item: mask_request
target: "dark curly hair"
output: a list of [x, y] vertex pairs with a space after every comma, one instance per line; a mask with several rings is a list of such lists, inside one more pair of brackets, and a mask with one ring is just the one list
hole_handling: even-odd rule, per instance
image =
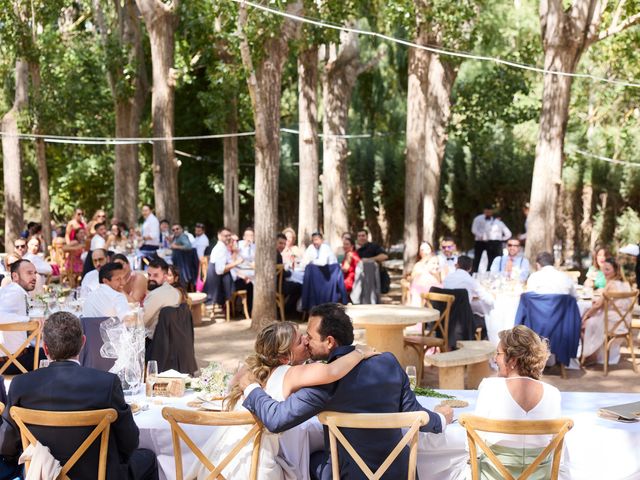
[[336, 303], [325, 303], [314, 307], [310, 310], [309, 317], [320, 317], [322, 320], [318, 329], [322, 341], [328, 336], [332, 336], [340, 347], [350, 345], [354, 342], [353, 326], [350, 318], [346, 313], [344, 306]]

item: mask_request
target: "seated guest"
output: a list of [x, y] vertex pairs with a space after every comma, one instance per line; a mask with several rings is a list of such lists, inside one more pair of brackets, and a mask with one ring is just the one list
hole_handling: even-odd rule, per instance
[[362, 261], [374, 261], [381, 263], [389, 258], [388, 256], [382, 247], [372, 242], [368, 242], [368, 232], [363, 229], [357, 232], [357, 252]]
[[532, 274], [527, 281], [527, 291], [543, 294], [568, 294], [577, 297], [575, 285], [572, 279], [567, 275], [554, 267], [554, 259], [552, 254], [548, 252], [542, 252], [536, 256], [536, 265], [537, 271]]
[[507, 249], [508, 255], [502, 255], [495, 258], [492, 263], [490, 269], [490, 273], [499, 273], [509, 279], [518, 280], [522, 282], [526, 281], [529, 274], [530, 266], [528, 260], [521, 253], [521, 246], [520, 241], [516, 237], [512, 237], [507, 242]]
[[[17, 462], [17, 458], [11, 458], [0, 455], [0, 479], [16, 479], [21, 478], [22, 468]], [[3, 405], [7, 405], [8, 401], [4, 381], [4, 377], [0, 374], [0, 401]], [[0, 425], [1, 423], [1, 417], [0, 419]]]
[[186, 290], [183, 284], [180, 276], [180, 272], [179, 268], [175, 265], [168, 265], [167, 280], [166, 280], [169, 284], [180, 292], [181, 299], [181, 303], [186, 303], [188, 300], [188, 295]]
[[421, 294], [428, 293], [433, 286], [442, 287], [439, 270], [439, 259], [434, 255], [432, 246], [427, 242], [423, 242], [420, 247], [419, 254], [420, 258], [413, 268], [410, 277], [410, 305], [415, 306], [422, 306]]
[[[9, 272], [9, 275], [5, 275], [0, 284], [0, 287], [4, 287], [8, 285], [12, 282], [12, 278], [10, 274], [11, 265], [12, 265], [16, 262], [22, 258], [20, 254], [16, 252], [14, 252], [7, 255], [4, 259], [3, 264], [5, 272]], [[37, 288], [41, 293], [41, 287], [39, 290], [39, 279], [37, 278], [36, 286], [30, 295], [31, 297]], [[22, 238], [18, 240], [24, 241]]]
[[193, 248], [197, 249], [198, 257], [201, 258], [205, 255], [205, 251], [209, 245], [209, 239], [205, 232], [205, 227], [203, 223], [195, 223], [195, 238], [192, 243]]
[[[28, 292], [33, 291], [36, 285], [37, 277], [36, 269], [30, 261], [23, 259], [19, 259], [10, 265], [11, 282], [0, 289], [0, 323], [6, 323], [29, 322], [28, 310], [29, 302]], [[16, 352], [27, 338], [27, 333], [23, 331], [2, 332], [2, 344], [12, 354]], [[33, 369], [35, 348], [29, 345], [17, 358], [27, 370]], [[15, 375], [23, 373], [13, 362], [3, 373], [10, 375]], [[2, 356], [6, 355], [3, 351]]]
[[166, 219], [162, 219], [159, 223], [160, 233], [160, 248], [170, 248], [170, 245], [173, 239], [173, 235], [172, 235], [170, 222]]
[[187, 250], [193, 249], [189, 238], [184, 231], [182, 226], [179, 224], [174, 224], [172, 228], [173, 237], [170, 245], [170, 249]]
[[99, 287], [88, 295], [84, 303], [83, 312], [83, 317], [118, 317], [122, 322], [132, 317], [133, 313], [122, 290], [124, 283], [124, 269], [120, 263], [111, 262], [103, 266], [99, 272], [99, 279], [100, 283]]
[[350, 294], [352, 290], [355, 278], [355, 274], [356, 268], [361, 259], [360, 258], [355, 248], [354, 242], [351, 237], [345, 237], [343, 234], [343, 247], [345, 254], [341, 266], [344, 277], [345, 288], [348, 294]]
[[106, 243], [107, 235], [107, 227], [105, 223], [99, 223], [95, 225], [95, 233], [91, 239], [90, 248], [91, 252], [92, 251], [99, 248], [104, 248]]
[[168, 280], [168, 275], [169, 267], [163, 259], [158, 258], [151, 261], [148, 267], [147, 273], [149, 278], [148, 283], [149, 292], [144, 301], [144, 321], [145, 327], [148, 331], [148, 337], [152, 340], [158, 320], [158, 317], [161, 309], [165, 307], [178, 307], [182, 302], [180, 291], [173, 287]]
[[[252, 274], [256, 274], [249, 265], [248, 268], [240, 268], [236, 267], [232, 268], [230, 272], [233, 280], [234, 291], [246, 291], [247, 299], [247, 307], [250, 314], [252, 310], [253, 298], [253, 287]], [[227, 244], [228, 254], [231, 262], [236, 262], [240, 259], [242, 267], [247, 267], [245, 258], [240, 253], [238, 236], [233, 233]], [[248, 244], [245, 253], [247, 254], [250, 249]]]
[[89, 271], [82, 280], [81, 285], [81, 295], [86, 296], [91, 292], [97, 289], [100, 284], [99, 279], [99, 271], [108, 261], [108, 253], [104, 248], [94, 250], [91, 254], [91, 257], [94, 268], [94, 270]]
[[440, 252], [438, 252], [439, 265], [442, 279], [444, 279], [456, 270], [456, 265], [458, 257], [457, 248], [455, 242], [451, 236], [444, 236], [440, 243]]
[[126, 295], [128, 302], [135, 303], [141, 303], [147, 293], [147, 280], [145, 276], [142, 272], [137, 272], [132, 270], [128, 259], [125, 255], [120, 253], [113, 256], [111, 261], [122, 265], [124, 271], [122, 292]]
[[211, 252], [205, 287], [207, 294], [207, 304], [215, 303], [222, 304], [230, 297], [232, 290], [232, 279], [230, 271], [241, 264], [243, 260], [240, 258], [232, 259], [231, 255], [228, 248], [228, 244], [231, 239], [232, 235], [228, 228], [223, 227], [218, 230], [217, 236], [218, 240]]
[[[500, 331], [499, 336], [500, 340], [495, 356], [495, 360], [498, 366], [498, 377], [485, 378], [479, 386], [475, 414], [482, 417], [504, 420], [543, 420], [559, 418], [561, 413], [561, 396], [557, 388], [539, 380], [549, 356], [548, 344], [527, 326], [519, 325], [510, 330]], [[548, 443], [551, 435], [511, 435], [481, 432], [480, 434], [514, 477], [519, 476]], [[486, 458], [482, 453], [479, 460], [482, 479], [502, 479], [503, 477]], [[551, 466], [550, 456], [539, 466], [536, 478], [549, 478]]]
[[125, 235], [127, 228], [125, 224], [120, 222], [111, 225], [110, 231], [105, 244], [105, 249], [113, 251], [117, 253], [122, 253], [127, 251], [127, 245], [128, 241]]
[[[603, 347], [604, 331], [604, 296], [594, 298], [592, 306], [582, 316], [582, 327], [584, 331], [582, 343], [582, 352], [586, 365], [597, 362], [604, 363], [604, 351]], [[617, 292], [631, 292], [631, 285], [622, 279], [619, 266], [614, 258], [607, 258], [602, 264], [602, 271], [606, 280], [606, 285], [602, 293]], [[625, 339], [618, 339], [610, 347], [608, 364], [618, 364], [620, 356], [620, 343]], [[608, 313], [609, 328], [612, 329], [621, 318], [613, 305], [610, 305]], [[626, 312], [633, 298], [615, 300], [615, 305], [621, 313]], [[628, 330], [623, 321], [616, 329], [614, 333], [626, 333]]]
[[286, 244], [285, 249], [281, 252], [283, 259], [284, 265], [294, 265], [295, 262], [300, 260], [304, 253], [301, 248], [297, 244], [297, 238], [295, 230], [291, 227], [287, 227], [281, 232], [286, 238]]
[[588, 288], [601, 289], [605, 288], [606, 284], [606, 280], [603, 268], [605, 262], [607, 258], [614, 258], [610, 250], [604, 247], [597, 247], [592, 256], [592, 264], [588, 269], [584, 286]]
[[245, 263], [253, 264], [255, 260], [255, 256], [256, 246], [254, 240], [255, 235], [254, 233], [254, 229], [248, 226], [243, 233], [243, 239], [239, 241], [238, 246], [239, 254], [243, 259]]
[[330, 246], [323, 242], [323, 235], [319, 232], [314, 232], [312, 235], [312, 242], [306, 250], [304, 254], [304, 264], [312, 264], [321, 266], [324, 265], [337, 264], [337, 259]]
[[474, 314], [484, 316], [488, 313], [493, 305], [493, 297], [476, 279], [471, 276], [473, 261], [469, 256], [462, 255], [457, 258], [456, 269], [444, 279], [443, 288], [448, 289], [463, 289], [467, 290], [471, 307]]
[[52, 268], [50, 264], [44, 260], [40, 253], [40, 249], [41, 245], [39, 237], [31, 237], [27, 243], [27, 252], [21, 257], [32, 262], [35, 267], [38, 274], [42, 276], [43, 283], [46, 283], [46, 277], [52, 275]]
[[[0, 454], [10, 457], [18, 456], [22, 450], [20, 432], [9, 413], [12, 406], [47, 411], [77, 411], [113, 408], [117, 413], [117, 419], [110, 426], [107, 456], [107, 479], [152, 480], [159, 479], [155, 454], [150, 450], [138, 449], [139, 433], [130, 408], [125, 401], [120, 380], [117, 375], [80, 366], [79, 354], [85, 340], [79, 319], [69, 312], [58, 312], [51, 315], [45, 322], [43, 330], [43, 344], [47, 357], [51, 362], [49, 366], [14, 378], [9, 389], [9, 403], [4, 410], [0, 432]], [[63, 464], [68, 460], [92, 428], [71, 428], [39, 427], [35, 430], [38, 441], [49, 448], [53, 456]], [[97, 479], [99, 457], [97, 448], [90, 448], [71, 469], [67, 476], [74, 479]]]
[[276, 248], [277, 252], [276, 261], [277, 265], [284, 265], [282, 289], [282, 292], [286, 299], [285, 306], [285, 312], [290, 313], [295, 311], [297, 304], [302, 292], [302, 284], [298, 281], [293, 281], [293, 277], [292, 270], [289, 265], [284, 264], [282, 254], [286, 247], [287, 239], [285, 235], [281, 233], [277, 234]]

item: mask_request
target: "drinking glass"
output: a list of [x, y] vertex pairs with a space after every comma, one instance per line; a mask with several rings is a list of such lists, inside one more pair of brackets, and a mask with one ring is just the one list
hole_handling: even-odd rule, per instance
[[158, 372], [158, 364], [156, 360], [151, 360], [147, 362], [146, 376], [147, 396], [153, 396], [153, 387], [155, 383]]
[[410, 365], [406, 367], [406, 373], [409, 379], [411, 389], [414, 390], [417, 384], [417, 371], [415, 366], [411, 365]]

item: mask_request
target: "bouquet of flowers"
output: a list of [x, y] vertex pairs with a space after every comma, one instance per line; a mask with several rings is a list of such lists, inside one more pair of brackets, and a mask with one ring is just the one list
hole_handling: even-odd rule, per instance
[[211, 399], [224, 397], [228, 390], [228, 386], [231, 379], [231, 375], [223, 369], [222, 365], [216, 362], [211, 362], [208, 366], [201, 370], [201, 375], [192, 381], [192, 387], [195, 391], [199, 391]]

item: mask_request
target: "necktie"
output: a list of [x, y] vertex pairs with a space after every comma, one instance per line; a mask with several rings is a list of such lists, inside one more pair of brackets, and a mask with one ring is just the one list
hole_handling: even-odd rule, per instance
[[507, 261], [506, 264], [505, 271], [510, 277], [510, 275], [512, 271], [513, 264], [513, 260], [511, 256], [509, 256]]

